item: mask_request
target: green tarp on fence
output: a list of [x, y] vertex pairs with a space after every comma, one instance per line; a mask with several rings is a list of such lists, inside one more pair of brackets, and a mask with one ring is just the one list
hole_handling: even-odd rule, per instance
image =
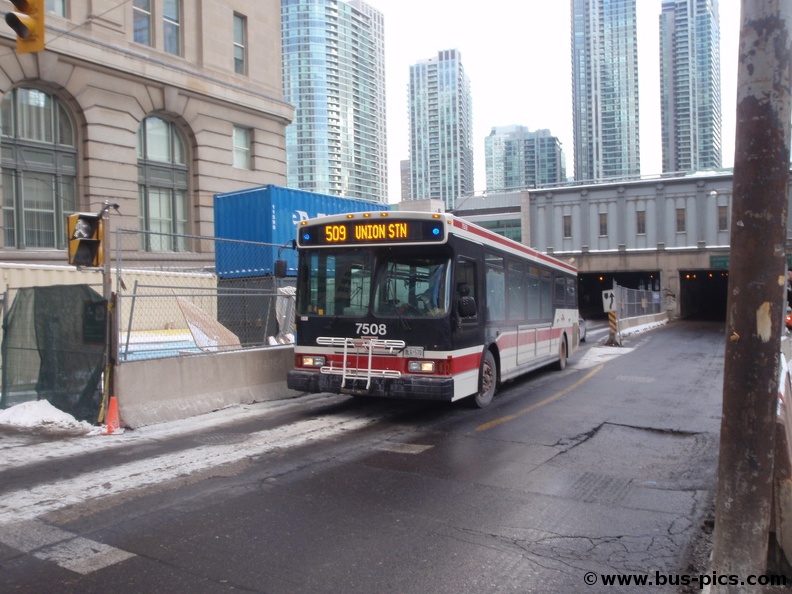
[[101, 403], [101, 381], [105, 350], [106, 304], [101, 295], [87, 285], [57, 285], [20, 289], [3, 321], [2, 360], [2, 394], [0, 398], [0, 409], [23, 402], [43, 399], [79, 420], [96, 423]]

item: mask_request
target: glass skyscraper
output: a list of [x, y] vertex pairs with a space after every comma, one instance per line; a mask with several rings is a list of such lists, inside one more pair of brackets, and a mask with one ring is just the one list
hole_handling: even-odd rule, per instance
[[486, 188], [488, 193], [534, 188], [539, 186], [558, 183], [565, 181], [565, 163], [560, 141], [546, 129], [531, 132], [527, 127], [521, 126], [492, 127], [490, 135], [485, 138]]
[[470, 84], [462, 65], [459, 50], [443, 50], [435, 57], [410, 65], [409, 94], [411, 199], [436, 199], [444, 201], [446, 210], [453, 210], [460, 198], [473, 195], [472, 106]]
[[384, 47], [384, 26], [382, 14], [359, 0], [282, 0], [283, 85], [285, 100], [295, 106], [295, 119], [286, 129], [287, 183], [289, 187], [333, 195], [387, 202], [387, 152]]
[[660, 22], [660, 35], [662, 164], [663, 172], [684, 172], [717, 169], [722, 166], [722, 135], [720, 73], [720, 36], [718, 6], [718, 0], [663, 0]]
[[639, 105], [636, 0], [572, 0], [572, 75], [575, 179], [581, 181], [635, 176], [640, 175]]

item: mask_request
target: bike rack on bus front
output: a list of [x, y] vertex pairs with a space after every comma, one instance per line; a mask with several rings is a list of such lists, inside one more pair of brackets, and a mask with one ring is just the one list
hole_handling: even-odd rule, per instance
[[[343, 363], [340, 369], [332, 365], [320, 367], [320, 373], [338, 375], [342, 376], [341, 388], [346, 387], [346, 380], [366, 379], [366, 391], [370, 388], [372, 377], [385, 377], [396, 378], [401, 377], [401, 372], [396, 370], [372, 370], [373, 357], [375, 350], [383, 353], [392, 355], [406, 347], [405, 341], [372, 338], [322, 337], [317, 337], [317, 344], [321, 346], [343, 347]], [[354, 367], [348, 367], [348, 361], [350, 354], [350, 349], [354, 349], [354, 355], [359, 359], [362, 354], [368, 352], [368, 362], [366, 368]]]

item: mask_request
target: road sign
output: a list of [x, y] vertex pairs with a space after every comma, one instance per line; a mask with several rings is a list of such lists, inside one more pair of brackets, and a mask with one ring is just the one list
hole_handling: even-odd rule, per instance
[[606, 290], [602, 292], [603, 308], [604, 312], [611, 312], [616, 311], [616, 299], [614, 290]]
[[730, 255], [710, 255], [710, 268], [717, 269], [728, 269], [730, 262]]

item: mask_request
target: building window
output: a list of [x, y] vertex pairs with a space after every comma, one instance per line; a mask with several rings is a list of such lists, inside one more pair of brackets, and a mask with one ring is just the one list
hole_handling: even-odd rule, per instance
[[639, 235], [646, 235], [646, 224], [645, 211], [639, 209], [636, 213], [636, 233]]
[[571, 215], [563, 215], [563, 238], [567, 239], [572, 237], [572, 219]]
[[6, 248], [43, 248], [64, 249], [66, 244], [64, 219], [67, 215], [78, 210], [76, 201], [77, 155], [74, 124], [65, 107], [56, 97], [46, 92], [31, 88], [16, 88], [5, 95], [0, 106], [0, 118], [2, 122], [2, 133], [3, 235]]
[[181, 32], [181, 0], [164, 0], [163, 5], [163, 24], [164, 50], [168, 53], [179, 56], [182, 55]]
[[152, 46], [152, 23], [151, 4], [150, 0], [134, 0], [133, 5], [133, 29], [134, 41], [143, 45]]
[[233, 167], [243, 169], [251, 169], [251, 134], [249, 129], [237, 126], [234, 126], [233, 133]]
[[246, 17], [238, 14], [234, 14], [234, 69], [237, 74], [247, 74], [246, 48], [246, 37], [247, 21]]
[[684, 208], [676, 208], [676, 229], [677, 233], [684, 233], [686, 230], [686, 213]]
[[141, 250], [154, 252], [186, 252], [188, 176], [187, 160], [184, 141], [180, 133], [173, 123], [153, 115], [142, 122], [138, 132], [139, 204], [140, 230], [151, 232], [142, 234]]
[[718, 208], [718, 231], [728, 231], [728, 207], [724, 205], [716, 207]]
[[607, 213], [599, 213], [599, 236], [604, 237], [608, 235], [608, 217]]
[[46, 0], [45, 5], [45, 12], [54, 14], [58, 16], [66, 17], [66, 0]]

